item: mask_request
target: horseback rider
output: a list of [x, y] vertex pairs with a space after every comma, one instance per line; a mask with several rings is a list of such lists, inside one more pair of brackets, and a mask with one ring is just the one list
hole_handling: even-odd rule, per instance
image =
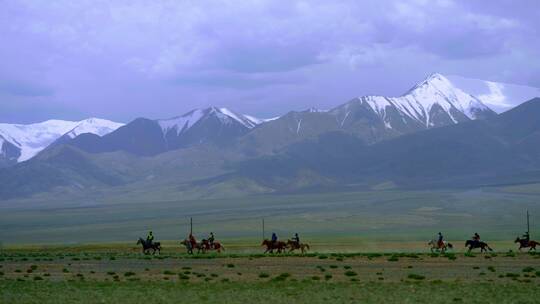
[[276, 244], [278, 240], [278, 238], [275, 232], [273, 232], [271, 238], [271, 242], [274, 244]]
[[213, 233], [214, 232], [210, 232], [208, 239], [209, 244], [210, 248], [214, 248], [214, 245], [215, 237]]
[[298, 234], [299, 233], [295, 233], [292, 239], [292, 241], [296, 243], [296, 246], [300, 246], [300, 240]]
[[472, 238], [473, 241], [477, 243], [480, 242], [480, 238], [479, 234], [475, 232], [473, 237]]
[[190, 233], [188, 237], [189, 241], [191, 244], [192, 248], [195, 248], [197, 244], [196, 240], [192, 233]]
[[528, 231], [527, 231], [523, 234], [522, 238], [523, 236], [524, 245], [528, 245], [530, 240], [530, 236]]
[[442, 248], [444, 246], [443, 237], [442, 233], [440, 232], [438, 232], [438, 241], [437, 243], [439, 248]]
[[152, 245], [154, 238], [152, 230], [151, 232], [150, 230], [147, 236], [146, 241], [148, 245]]

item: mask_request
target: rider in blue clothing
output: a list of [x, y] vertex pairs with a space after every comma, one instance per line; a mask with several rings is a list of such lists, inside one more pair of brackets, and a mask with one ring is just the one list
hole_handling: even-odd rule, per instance
[[277, 235], [275, 234], [277, 233], [272, 233], [272, 235], [271, 239], [272, 243], [276, 243], [278, 239]]

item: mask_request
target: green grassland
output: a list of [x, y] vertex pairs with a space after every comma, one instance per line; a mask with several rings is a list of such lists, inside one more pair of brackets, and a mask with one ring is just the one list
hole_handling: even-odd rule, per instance
[[537, 303], [540, 291], [540, 255], [523, 253], [457, 254], [388, 253], [352, 254], [335, 253], [331, 254], [287, 255], [235, 254], [189, 256], [183, 253], [174, 253], [157, 256], [149, 256], [122, 250], [102, 244], [89, 247], [5, 249], [0, 255], [0, 302], [5, 303], [171, 303], [326, 303], [330, 301], [337, 303], [430, 303], [434, 301], [440, 303]]

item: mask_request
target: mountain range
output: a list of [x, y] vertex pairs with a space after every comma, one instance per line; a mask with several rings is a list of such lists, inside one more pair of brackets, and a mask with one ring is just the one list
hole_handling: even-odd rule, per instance
[[442, 74], [432, 74], [399, 97], [362, 96], [329, 110], [310, 109], [303, 111], [293, 111], [273, 119], [259, 119], [223, 108], [212, 107], [194, 110], [180, 116], [168, 119], [138, 118], [126, 124], [91, 118], [80, 122], [49, 121], [32, 125], [16, 125], [0, 124], [0, 166], [0, 200], [46, 193], [99, 193], [115, 189], [128, 192], [134, 187], [177, 195], [212, 196], [224, 192], [240, 195], [258, 193], [351, 187], [450, 187], [516, 181], [530, 181], [540, 177], [540, 99], [533, 99], [499, 115], [488, 106], [501, 100], [489, 100], [470, 94]]

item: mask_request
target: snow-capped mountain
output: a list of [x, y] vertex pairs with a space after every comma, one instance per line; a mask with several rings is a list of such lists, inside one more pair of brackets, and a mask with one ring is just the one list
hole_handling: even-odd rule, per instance
[[315, 138], [324, 133], [334, 131], [343, 131], [354, 134], [367, 143], [374, 143], [381, 140], [421, 130], [449, 125], [472, 120], [492, 117], [497, 114], [476, 97], [467, 93], [455, 85], [447, 78], [440, 74], [432, 74], [424, 80], [418, 83], [403, 95], [398, 97], [370, 96], [359, 97], [328, 111], [318, 110], [313, 108], [302, 111], [293, 111], [275, 120], [265, 123], [249, 133], [244, 141], [246, 146], [256, 146], [258, 150], [264, 153], [277, 150], [289, 144], [310, 138]]
[[347, 121], [359, 106], [365, 109], [370, 110], [379, 118], [386, 128], [391, 129], [396, 127], [417, 128], [432, 128], [477, 119], [492, 117], [496, 114], [478, 98], [467, 93], [457, 87], [447, 78], [440, 74], [432, 74], [403, 95], [399, 97], [369, 96], [360, 97], [334, 109], [330, 112], [339, 117], [340, 125], [345, 125]]
[[238, 114], [226, 108], [209, 107], [205, 109], [195, 109], [183, 115], [169, 119], [162, 119], [157, 121], [165, 134], [174, 129], [177, 135], [186, 132], [200, 121], [213, 117], [219, 120], [222, 124], [227, 125], [238, 123], [249, 129], [250, 129], [263, 122], [265, 120], [246, 115]]
[[203, 109], [195, 109], [183, 115], [167, 119], [159, 119], [155, 120], [143, 118], [139, 118], [102, 137], [88, 135], [78, 136], [62, 142], [62, 144], [68, 144], [91, 153], [122, 151], [141, 156], [151, 156], [173, 150], [201, 144], [212, 144], [220, 146], [231, 145], [239, 137], [247, 133], [257, 125], [265, 121], [237, 113], [225, 108], [210, 107]]
[[[31, 124], [12, 124], [0, 123], [1, 151], [0, 156], [4, 162], [9, 161], [21, 162], [30, 159], [42, 150], [61, 137], [65, 135], [70, 137], [74, 137], [83, 133], [93, 133], [102, 136], [115, 130], [124, 124], [122, 124], [102, 119], [92, 118], [80, 121], [49, 120], [44, 122]], [[7, 153], [8, 149], [11, 152]]]

